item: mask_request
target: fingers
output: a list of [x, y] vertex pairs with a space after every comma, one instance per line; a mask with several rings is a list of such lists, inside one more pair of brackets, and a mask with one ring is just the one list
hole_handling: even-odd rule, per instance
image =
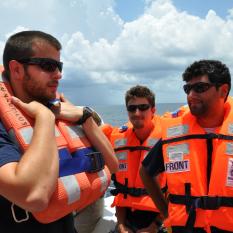
[[20, 107], [21, 108], [25, 107], [26, 104], [16, 97], [14, 96], [11, 97], [11, 102], [16, 106]]
[[11, 102], [17, 107], [27, 114], [28, 116], [33, 117], [34, 117], [35, 114], [33, 109], [34, 108], [30, 107], [30, 105], [21, 101], [21, 100], [14, 96], [11, 97]]

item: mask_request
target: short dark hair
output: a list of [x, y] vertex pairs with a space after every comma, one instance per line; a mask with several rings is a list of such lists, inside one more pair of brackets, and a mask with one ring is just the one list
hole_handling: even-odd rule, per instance
[[194, 78], [198, 77], [199, 76], [207, 75], [210, 82], [217, 85], [216, 86], [216, 87], [220, 86], [223, 84], [228, 84], [229, 90], [228, 89], [228, 94], [229, 94], [231, 87], [231, 77], [230, 72], [227, 66], [221, 62], [217, 60], [199, 60], [201, 61], [196, 61], [188, 67], [185, 71], [182, 76], [183, 77], [183, 81], [187, 82]]
[[36, 40], [41, 40], [47, 42], [59, 51], [62, 47], [60, 43], [56, 38], [51, 35], [41, 31], [23, 31], [13, 35], [7, 40], [3, 53], [3, 63], [5, 72], [5, 76], [9, 77], [9, 62], [12, 60], [17, 60], [31, 57], [34, 55], [33, 44]]
[[148, 87], [140, 85], [135, 85], [137, 86], [132, 87], [126, 92], [125, 97], [125, 101], [126, 107], [129, 101], [129, 100], [134, 99], [136, 97], [142, 98], [146, 98], [151, 106], [152, 107], [156, 106], [155, 105], [155, 95]]

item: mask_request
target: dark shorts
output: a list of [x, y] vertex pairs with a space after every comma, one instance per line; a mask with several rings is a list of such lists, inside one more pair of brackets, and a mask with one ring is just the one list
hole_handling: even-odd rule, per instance
[[136, 232], [138, 230], [147, 227], [155, 220], [159, 213], [154, 212], [150, 211], [137, 210], [133, 211], [132, 212], [131, 208], [126, 208], [126, 226], [132, 230]]

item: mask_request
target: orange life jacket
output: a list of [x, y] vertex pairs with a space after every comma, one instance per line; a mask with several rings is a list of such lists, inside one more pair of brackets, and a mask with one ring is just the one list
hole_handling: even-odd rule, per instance
[[[112, 194], [116, 196], [112, 205], [112, 206], [129, 207], [133, 209], [140, 210], [153, 211], [158, 212], [158, 210], [155, 206], [152, 200], [148, 195], [145, 189], [139, 174], [139, 169], [140, 169], [142, 160], [144, 159], [149, 151], [153, 146], [157, 142], [161, 135], [159, 120], [159, 117], [153, 117], [157, 120], [154, 120], [155, 126], [153, 130], [147, 139], [141, 144], [137, 138], [130, 123], [120, 128], [114, 128], [109, 137], [111, 143], [114, 148], [116, 155], [119, 161], [119, 170], [114, 176], [113, 174], [113, 179], [116, 189], [111, 191]], [[163, 182], [164, 187], [165, 185], [164, 179]]]
[[194, 227], [202, 227], [208, 229], [209, 226], [214, 226], [222, 230], [233, 231], [233, 137], [233, 101], [229, 98], [225, 105], [225, 115], [223, 125], [213, 133], [206, 133], [205, 130], [198, 125], [194, 116], [188, 111], [180, 117], [174, 118], [164, 118], [162, 121], [162, 137], [164, 162], [169, 196], [169, 217], [166, 221], [167, 225], [174, 226], [185, 226], [188, 232]]
[[182, 106], [176, 110], [172, 112], [165, 112], [162, 117], [169, 118], [173, 118], [181, 116], [188, 111], [189, 111], [189, 109], [188, 105], [184, 105]]
[[[84, 133], [81, 126], [76, 125], [61, 121], [56, 121], [55, 131], [57, 144], [59, 152], [59, 179], [58, 177], [56, 188], [51, 198], [48, 206], [44, 211], [33, 213], [34, 217], [39, 221], [43, 223], [49, 223], [61, 218], [74, 210], [80, 210], [93, 202], [103, 195], [110, 183], [110, 173], [107, 167], [104, 167], [104, 161], [101, 154], [94, 149], [91, 145]], [[4, 81], [0, 81], [0, 113], [1, 119], [5, 127], [16, 143], [18, 143], [22, 150], [25, 151], [29, 146], [33, 131], [33, 120], [26, 116], [10, 102], [10, 96], [13, 94], [11, 88], [8, 82]]]

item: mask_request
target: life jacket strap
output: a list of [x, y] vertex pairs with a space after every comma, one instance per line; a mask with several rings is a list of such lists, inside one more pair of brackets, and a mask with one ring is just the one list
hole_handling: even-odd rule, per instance
[[132, 188], [134, 187], [130, 188], [128, 186], [126, 181], [126, 184], [124, 185], [120, 183], [116, 180], [116, 175], [114, 174], [113, 173], [111, 178], [113, 182], [115, 187], [117, 188], [110, 190], [110, 193], [114, 196], [118, 195], [120, 193], [127, 197], [128, 194], [132, 196], [138, 197], [144, 195], [148, 195], [148, 194], [146, 190], [147, 189], [139, 188]]
[[122, 187], [119, 187], [110, 191], [113, 196], [115, 196], [119, 194], [119, 193], [124, 194], [128, 194], [135, 197], [139, 197], [144, 195], [148, 195], [147, 191], [145, 189], [139, 188], [129, 188], [125, 186], [122, 185]]
[[104, 169], [105, 162], [101, 153], [99, 152], [93, 152], [89, 153], [85, 156], [91, 160], [91, 169], [88, 171], [86, 172], [94, 173], [99, 171], [103, 169]]
[[105, 164], [102, 154], [100, 152], [88, 151], [84, 152], [86, 153], [80, 153], [80, 151], [76, 151], [71, 154], [67, 153], [67, 149], [65, 148], [61, 150], [59, 150], [59, 158], [60, 156], [59, 165], [59, 177], [62, 177], [80, 173], [85, 172], [87, 172], [92, 173], [97, 172], [103, 169]]
[[132, 151], [130, 152], [137, 151], [150, 151], [151, 149], [150, 147], [144, 146], [124, 146], [115, 148], [114, 149], [115, 152], [127, 150]]
[[[116, 176], [114, 173], [111, 178], [113, 182], [115, 187], [117, 188], [110, 190], [110, 193], [114, 196], [118, 195], [120, 193], [126, 195], [128, 194], [135, 197], [139, 197], [144, 195], [148, 195], [148, 191], [147, 193], [146, 189], [142, 188], [129, 187], [120, 183], [116, 180]], [[166, 192], [167, 188], [166, 186], [160, 189], [164, 193]]]
[[187, 233], [192, 233], [196, 218], [196, 208], [200, 208], [204, 210], [216, 210], [223, 206], [226, 207], [233, 207], [233, 197], [210, 196], [191, 196], [183, 195], [169, 194], [168, 198], [169, 202], [170, 202], [174, 204], [179, 204], [184, 205], [189, 207], [188, 216], [188, 218], [185, 226], [186, 230]]
[[190, 203], [191, 201], [191, 205], [195, 206], [195, 208], [200, 208], [206, 210], [216, 210], [220, 208], [221, 207], [233, 207], [233, 197], [229, 197], [213, 196], [190, 196], [188, 200], [185, 195], [183, 195], [169, 194], [169, 196], [168, 198], [171, 203], [175, 204], [190, 205]]
[[172, 138], [169, 138], [161, 141], [163, 145], [172, 143], [177, 142], [179, 142], [185, 140], [202, 139], [215, 139], [228, 140], [233, 141], [233, 137], [232, 135], [228, 135], [212, 133], [207, 133], [209, 134], [193, 134], [181, 136], [176, 137]]

